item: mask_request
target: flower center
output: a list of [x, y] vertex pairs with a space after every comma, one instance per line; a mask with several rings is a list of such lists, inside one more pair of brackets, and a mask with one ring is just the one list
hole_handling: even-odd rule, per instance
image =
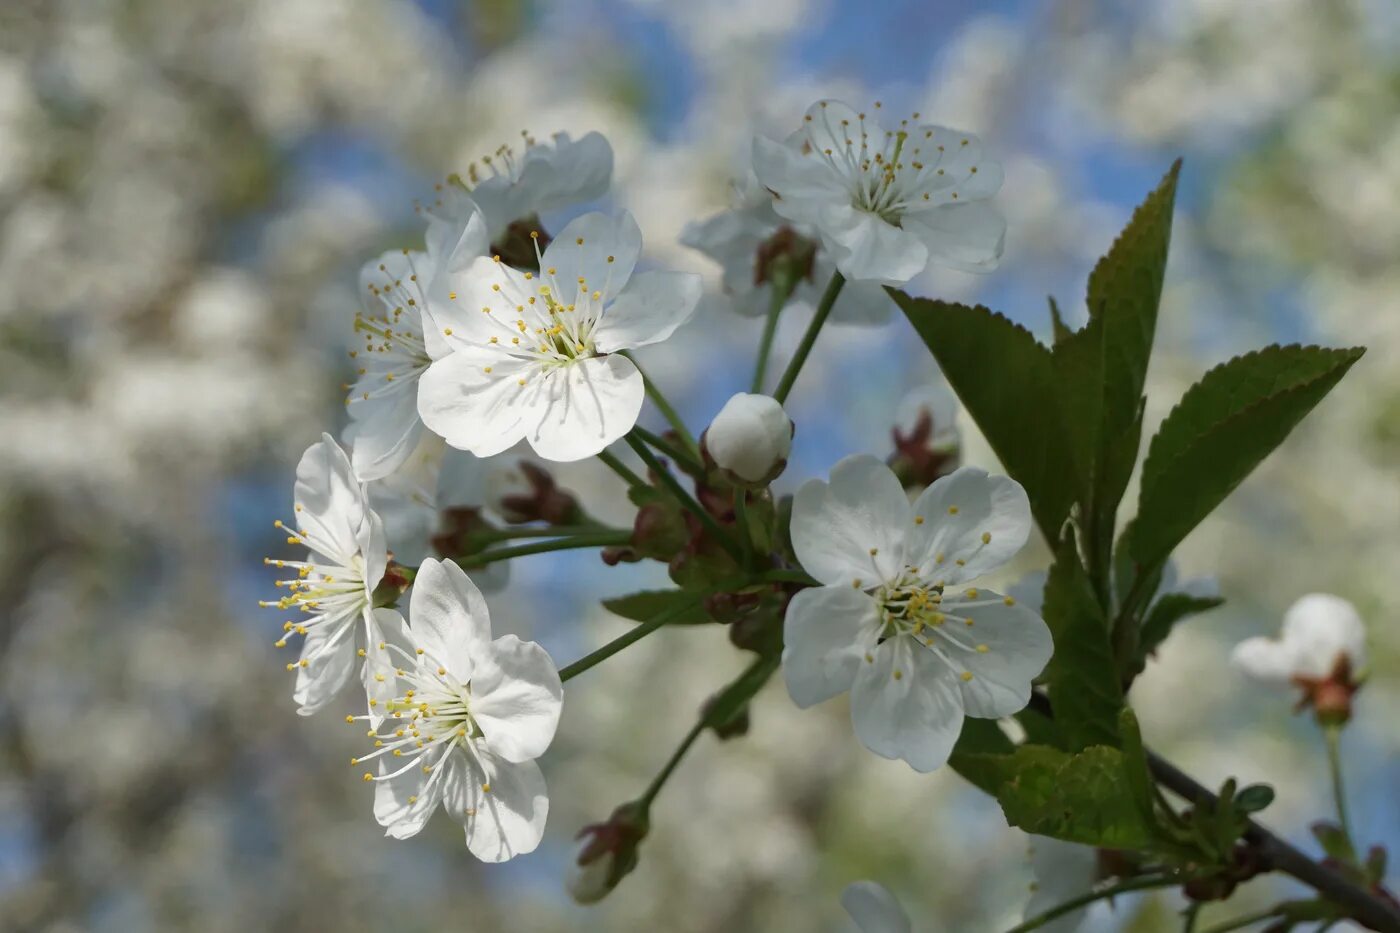
[[[804, 125], [808, 152], [825, 160], [833, 170], [846, 179], [855, 207], [873, 213], [895, 226], [909, 209], [929, 205], [932, 199], [931, 191], [952, 184], [942, 165], [949, 145], [934, 140], [934, 129], [916, 124], [921, 115], [917, 112], [900, 121], [898, 130], [886, 130], [861, 112], [854, 123], [848, 118], [835, 118], [829, 115], [825, 101], [818, 115], [807, 115]], [[970, 139], [959, 138], [958, 147], [970, 145]]]
[[[275, 581], [275, 587], [288, 591], [275, 601], [259, 601], [260, 607], [299, 611], [303, 616], [282, 623], [285, 634], [307, 635], [311, 627], [329, 620], [341, 625], [353, 621], [368, 603], [365, 587], [363, 557], [359, 554], [339, 555], [335, 544], [310, 525], [293, 532], [279, 519], [273, 525], [288, 532], [287, 543], [305, 546], [313, 552], [309, 557], [321, 555], [330, 562], [304, 561], [264, 558], [264, 565], [295, 570], [296, 576]], [[276, 642], [277, 647], [285, 647], [287, 641], [284, 637]]]
[[[990, 646], [977, 642], [974, 619], [967, 610], [999, 601], [990, 599], [978, 600], [978, 590], [971, 588], [957, 594], [945, 594], [943, 586], [927, 583], [907, 571], [900, 579], [879, 588], [874, 595], [879, 608], [879, 643], [900, 636], [908, 636], [933, 654], [964, 681], [973, 680], [973, 674], [967, 669], [966, 658], [990, 652]], [[904, 674], [896, 669], [893, 676], [899, 680]], [[873, 656], [867, 653], [866, 660], [873, 663]]]

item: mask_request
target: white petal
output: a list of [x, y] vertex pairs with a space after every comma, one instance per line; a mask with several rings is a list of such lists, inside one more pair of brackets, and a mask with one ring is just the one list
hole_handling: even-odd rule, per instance
[[[390, 608], [377, 608], [365, 614], [366, 635], [365, 642], [365, 656], [361, 671], [361, 679], [368, 699], [375, 701], [368, 706], [372, 726], [377, 728], [384, 716], [389, 702], [398, 694], [396, 669], [403, 662], [404, 654], [412, 656], [412, 645], [408, 629], [401, 614]], [[392, 651], [389, 645], [396, 645], [403, 654]]]
[[933, 210], [907, 215], [901, 221], [904, 230], [918, 239], [926, 248], [929, 260], [940, 265], [967, 272], [984, 272], [996, 268], [1003, 253], [1006, 228], [1005, 219], [989, 205], [979, 202], [943, 206]]
[[579, 360], [556, 369], [544, 376], [527, 416], [525, 438], [538, 455], [547, 460], [562, 462], [581, 460], [595, 455], [630, 431], [635, 424], [643, 403], [645, 390], [642, 376], [633, 363], [625, 357], [613, 354]]
[[[972, 626], [950, 619], [931, 633], [931, 640], [956, 664], [960, 664], [974, 676], [961, 682], [965, 715], [983, 718], [1001, 718], [1023, 709], [1029, 701], [1032, 680], [1042, 672], [1054, 651], [1050, 631], [1037, 613], [1018, 603], [1007, 606], [1001, 594], [979, 588], [976, 598], [965, 602], [988, 604], [964, 606], [964, 594], [946, 594], [941, 607], [947, 614], [972, 619]], [[948, 639], [958, 639], [955, 645], [940, 637], [946, 629]]]
[[426, 658], [447, 668], [458, 681], [465, 683], [474, 676], [475, 659], [488, 652], [491, 636], [489, 611], [480, 590], [460, 567], [453, 562], [428, 559], [419, 567], [410, 596], [410, 616], [414, 643], [424, 649]]
[[883, 141], [884, 131], [874, 119], [861, 114], [841, 101], [824, 100], [810, 106], [804, 115], [804, 122], [796, 137], [812, 152], [814, 158], [828, 155], [836, 164], [844, 164], [844, 153], [849, 151], [853, 157], [859, 158], [863, 132], [872, 140]]
[[782, 217], [802, 223], [814, 223], [823, 206], [850, 203], [851, 196], [844, 177], [817, 154], [805, 155], [794, 147], [757, 136], [753, 144], [753, 167], [760, 183], [776, 194], [772, 207]]
[[456, 185], [451, 183], [442, 191], [441, 202], [430, 211], [428, 227], [425, 237], [427, 252], [437, 276], [465, 271], [473, 259], [487, 254], [490, 246], [490, 238], [485, 218], [471, 196]]
[[790, 695], [799, 707], [806, 708], [850, 690], [868, 644], [873, 644], [878, 619], [875, 601], [867, 594], [844, 584], [804, 589], [793, 595], [784, 619], [783, 675]]
[[550, 243], [543, 256], [542, 269], [555, 268], [554, 278], [565, 297], [572, 297], [581, 276], [588, 291], [600, 290], [605, 303], [616, 297], [627, 283], [641, 251], [642, 241], [640, 229], [631, 214], [624, 211], [613, 217], [600, 213], [589, 213], [575, 219]]
[[[448, 787], [447, 804], [454, 817], [462, 822], [467, 846], [473, 855], [486, 862], [502, 862], [534, 850], [541, 840], [549, 809], [547, 791], [543, 776], [535, 762], [510, 763], [482, 751], [471, 765], [465, 780]], [[489, 792], [482, 789], [489, 783]]]
[[308, 662], [305, 667], [299, 667], [293, 697], [300, 715], [311, 715], [326, 707], [353, 677], [356, 655], [355, 631], [358, 620], [358, 615], [349, 615], [338, 619], [323, 620], [309, 629], [302, 646], [301, 659]]
[[1297, 662], [1292, 646], [1266, 637], [1248, 638], [1234, 647], [1230, 658], [1232, 665], [1249, 677], [1266, 683], [1287, 684], [1292, 678]]
[[831, 251], [835, 264], [848, 279], [892, 285], [903, 285], [923, 271], [928, 263], [929, 251], [920, 237], [887, 222], [876, 215], [846, 204], [827, 205], [821, 209], [816, 220], [826, 247]]
[[894, 578], [902, 571], [905, 531], [912, 526], [909, 503], [897, 478], [885, 464], [868, 454], [844, 458], [831, 471], [830, 484], [811, 479], [795, 495], [791, 521], [791, 534], [794, 550], [804, 569], [822, 583], [849, 586], [858, 579], [863, 589]]
[[847, 886], [841, 896], [841, 904], [863, 933], [908, 933], [912, 930], [911, 921], [895, 897], [884, 886], [872, 881], [859, 881]]
[[352, 395], [348, 410], [352, 420], [346, 428], [345, 438], [351, 449], [352, 464], [358, 479], [366, 482], [387, 476], [399, 469], [414, 453], [423, 432], [417, 409], [417, 379], [405, 379], [391, 392], [365, 399]]
[[447, 346], [455, 350], [485, 350], [494, 336], [502, 347], [520, 333], [518, 322], [524, 317], [528, 320], [539, 316], [519, 310], [539, 301], [539, 290], [543, 283], [539, 276], [516, 269], [487, 257], [478, 257], [470, 262], [464, 270], [446, 274], [427, 296], [431, 316]]
[[325, 550], [324, 556], [333, 562], [348, 565], [359, 546], [357, 535], [360, 528], [368, 519], [363, 490], [345, 453], [328, 434], [323, 434], [321, 441], [310, 446], [304, 453], [298, 465], [294, 495], [296, 505], [300, 508], [296, 520]]
[[1282, 626], [1282, 639], [1292, 647], [1298, 666], [1293, 673], [1323, 678], [1331, 673], [1339, 657], [1347, 656], [1354, 672], [1364, 667], [1366, 662], [1365, 627], [1355, 607], [1348, 601], [1332, 594], [1314, 593], [1303, 596], [1293, 604], [1285, 614]]
[[455, 352], [432, 364], [420, 379], [418, 401], [419, 414], [427, 427], [444, 438], [452, 446], [485, 458], [510, 448], [523, 437], [527, 429], [531, 395], [538, 392], [538, 368], [534, 363]]
[[906, 551], [907, 563], [920, 567], [921, 575], [932, 581], [954, 585], [974, 578], [1004, 564], [1024, 546], [1031, 531], [1031, 517], [1028, 499], [1023, 488], [1009, 477], [991, 474], [974, 467], [962, 467], [950, 475], [939, 478], [918, 497], [913, 508], [916, 524], [912, 524]]
[[[420, 766], [411, 766], [398, 775], [375, 782], [374, 813], [377, 822], [386, 828], [386, 835], [398, 839], [407, 839], [420, 832], [444, 796], [446, 774], [424, 774]], [[382, 757], [378, 759], [378, 774], [382, 776], [402, 769], [404, 765], [402, 758]], [[453, 768], [452, 755], [435, 765], [434, 768]], [[465, 767], [460, 763], [455, 763], [456, 769], [464, 771]]]
[[554, 738], [562, 706], [562, 686], [556, 665], [546, 651], [535, 642], [523, 642], [514, 635], [506, 635], [491, 643], [490, 650], [479, 657], [472, 679], [472, 715], [484, 733], [486, 743], [493, 753], [510, 762], [526, 761], [542, 756]]
[[594, 334], [595, 345], [600, 352], [610, 353], [618, 350], [650, 345], [666, 339], [693, 315], [701, 297], [702, 287], [700, 276], [692, 273], [652, 271], [634, 275], [614, 302], [606, 308]]
[[387, 568], [388, 554], [387, 536], [384, 530], [382, 519], [365, 505], [366, 520], [356, 529], [356, 538], [359, 554], [363, 562], [364, 590], [367, 603], [372, 600], [372, 594], [382, 579]]
[[607, 140], [598, 132], [591, 132], [574, 142], [564, 133], [555, 134], [552, 146], [538, 146], [527, 149], [517, 185], [527, 193], [536, 212], [551, 210], [595, 200], [607, 194], [613, 170], [613, 153]]
[[964, 715], [961, 696], [955, 675], [931, 652], [906, 635], [886, 639], [872, 652], [873, 661], [861, 665], [851, 692], [851, 715], [856, 737], [867, 749], [883, 757], [904, 760], [917, 771], [930, 772], [945, 764], [961, 731]]
[[1048, 579], [1048, 571], [1040, 570], [1026, 573], [1007, 588], [1007, 593], [1011, 596], [1020, 604], [1039, 615], [1042, 611], [1044, 590]]

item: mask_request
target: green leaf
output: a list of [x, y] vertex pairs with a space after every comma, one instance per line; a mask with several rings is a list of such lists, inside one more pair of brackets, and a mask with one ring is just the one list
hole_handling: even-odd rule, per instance
[[1073, 530], [1068, 528], [1049, 572], [1043, 602], [1043, 616], [1052, 633], [1055, 650], [1047, 669], [1054, 719], [1071, 750], [1097, 744], [1118, 745], [1118, 718], [1123, 702], [1119, 675], [1115, 664], [1108, 622], [1080, 563]]
[[1262, 811], [1270, 805], [1275, 798], [1275, 790], [1268, 784], [1254, 784], [1245, 787], [1238, 792], [1235, 798], [1235, 808], [1239, 813], [1250, 814]]
[[1326, 855], [1334, 859], [1345, 861], [1353, 858], [1355, 853], [1346, 833], [1340, 825], [1324, 821], [1315, 823], [1310, 828]]
[[1128, 544], [1137, 566], [1149, 569], [1159, 566], [1182, 539], [1230, 494], [1267, 455], [1271, 453], [1363, 354], [1364, 348], [1330, 349], [1292, 345], [1273, 346], [1233, 359], [1213, 369], [1186, 393], [1152, 440], [1142, 474], [1138, 512]]
[[1138, 722], [1134, 712], [1131, 708], [1124, 708], [1119, 715], [1119, 732], [1121, 736], [1124, 777], [1139, 813], [1145, 824], [1156, 831], [1157, 825], [1154, 783], [1149, 768]]
[[1208, 611], [1224, 604], [1224, 599], [1219, 597], [1199, 596], [1187, 593], [1168, 593], [1159, 597], [1151, 606], [1141, 626], [1138, 647], [1139, 661], [1145, 660], [1166, 638], [1176, 624], [1187, 617]]
[[1038, 342], [1030, 332], [990, 309], [913, 297], [893, 288], [889, 290], [937, 361], [942, 372], [1010, 475], [1026, 488], [1037, 523], [1048, 541], [1055, 542], [1079, 487], [1072, 451], [1065, 442], [1066, 432], [1057, 397], [1058, 379], [1050, 350]]
[[1076, 755], [1044, 746], [1022, 745], [1011, 755], [967, 755], [962, 766], [978, 786], [992, 786], [1009, 824], [1029, 832], [1089, 845], [1125, 849], [1142, 849], [1152, 842], [1151, 826], [1143, 819], [1125, 776], [1124, 755], [1116, 749], [1096, 745]]
[[1053, 296], [1047, 296], [1048, 303], [1051, 317], [1053, 342], [1057, 345], [1062, 341], [1070, 337], [1075, 332], [1066, 325], [1061, 314], [1058, 304]]
[[[1127, 486], [1138, 455], [1144, 406], [1143, 389], [1152, 349], [1169, 244], [1176, 182], [1181, 162], [1177, 161], [1154, 192], [1139, 206], [1125, 229], [1091, 274], [1088, 290], [1089, 322], [1083, 329], [1057, 338], [1052, 357], [1061, 387], [1061, 405], [1084, 483], [1079, 492], [1082, 533], [1091, 579], [1098, 582], [1101, 601], [1107, 602], [1107, 582], [1117, 508]], [[1060, 318], [1052, 303], [1053, 318]]]
[[[949, 761], [950, 766], [967, 780], [989, 795], [994, 795], [1000, 783], [1000, 774], [994, 769], [988, 769], [982, 759], [1009, 756], [1016, 748], [994, 720], [966, 717], [958, 740]], [[964, 762], [970, 762], [966, 772], [963, 767]]]
[[676, 625], [704, 624], [713, 621], [703, 607], [703, 603], [696, 593], [679, 590], [645, 590], [619, 597], [603, 600], [601, 605], [609, 611], [631, 621], [642, 622], [649, 621], [664, 613], [681, 611], [680, 615], [669, 624]]

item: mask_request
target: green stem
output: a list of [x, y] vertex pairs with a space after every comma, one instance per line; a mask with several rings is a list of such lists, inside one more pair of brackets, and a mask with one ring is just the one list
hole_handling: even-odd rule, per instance
[[750, 530], [747, 506], [747, 491], [737, 486], [733, 491], [733, 504], [735, 516], [735, 525], [740, 537], [740, 543], [744, 556], [743, 566], [751, 566], [754, 553], [753, 537]]
[[1193, 901], [1184, 912], [1182, 933], [1194, 933], [1199, 915], [1202, 905], [1201, 901]]
[[773, 397], [781, 403], [785, 402], [837, 299], [846, 279], [839, 272], [835, 272], [825, 290], [811, 322], [781, 379]]
[[1172, 876], [1170, 877], [1144, 878], [1131, 879], [1097, 891], [1092, 891], [1064, 902], [1010, 929], [1006, 933], [1023, 933], [1040, 928], [1054, 920], [1083, 906], [1124, 893], [1140, 890], [1177, 886], [1190, 878], [1187, 876]]
[[706, 729], [721, 726], [736, 714], [743, 704], [749, 701], [768, 680], [778, 665], [778, 656], [757, 658], [736, 680], [732, 682], [711, 701], [638, 801], [645, 813], [692, 745]]
[[631, 541], [631, 531], [605, 531], [537, 542], [521, 545], [487, 550], [458, 560], [458, 564], [464, 571], [502, 560], [556, 551], [624, 545]]
[[650, 484], [628, 467], [618, 458], [607, 450], [602, 450], [597, 455], [598, 459], [616, 473], [630, 488], [648, 488]]
[[1279, 910], [1276, 906], [1269, 909], [1238, 917], [1218, 925], [1213, 926], [1199, 932], [1202, 933], [1228, 933], [1232, 931], [1241, 929], [1250, 925], [1271, 919], [1279, 914]]
[[552, 538], [620, 531], [600, 524], [588, 525], [565, 525], [534, 527], [517, 527], [497, 529], [486, 535], [491, 541], [536, 538]]
[[677, 448], [661, 437], [637, 424], [633, 429], [637, 436], [656, 449], [663, 455], [670, 458], [688, 472], [697, 473], [703, 472], [703, 467], [693, 455]]
[[698, 455], [698, 444], [677, 411], [637, 362], [633, 354], [628, 351], [621, 351], [622, 355], [631, 361], [642, 375], [644, 382], [644, 389], [647, 396], [670, 424], [685, 447]]
[[1340, 726], [1330, 724], [1323, 727], [1327, 750], [1334, 801], [1339, 821], [1353, 861], [1355, 849], [1346, 803], [1340, 749]]
[[755, 364], [755, 369], [751, 383], [751, 393], [761, 393], [765, 381], [772, 345], [780, 315], [795, 287], [796, 280], [789, 270], [781, 273], [775, 273], [771, 280], [771, 290], [770, 301]]
[[630, 433], [624, 438], [647, 466], [667, 488], [682, 506], [694, 515], [717, 542], [739, 563], [743, 564], [743, 553], [728, 533], [722, 528], [711, 514], [688, 492], [684, 488], [670, 471], [656, 459], [655, 455], [634, 434]]

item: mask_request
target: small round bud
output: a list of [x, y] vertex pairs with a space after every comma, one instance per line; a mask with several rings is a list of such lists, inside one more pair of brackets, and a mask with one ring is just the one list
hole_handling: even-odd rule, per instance
[[733, 396], [716, 416], [705, 433], [703, 443], [707, 454], [720, 469], [742, 484], [767, 485], [784, 469], [790, 452], [794, 427], [780, 403], [768, 396], [740, 393]]
[[567, 872], [566, 887], [571, 897], [580, 904], [593, 904], [603, 899], [639, 863], [638, 847], [649, 831], [646, 812], [634, 802], [618, 807], [606, 822], [584, 827], [577, 836], [578, 848]]

